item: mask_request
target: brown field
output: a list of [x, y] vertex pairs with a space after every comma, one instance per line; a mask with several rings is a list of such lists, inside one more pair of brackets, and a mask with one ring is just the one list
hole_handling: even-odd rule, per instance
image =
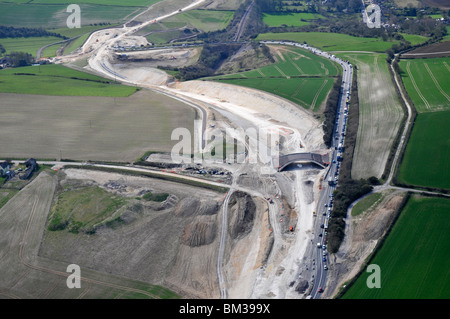
[[440, 42], [436, 43], [426, 46], [418, 48], [401, 55], [401, 58], [430, 58], [445, 57], [449, 57], [450, 55], [450, 41], [443, 41], [445, 42]]
[[443, 9], [450, 9], [450, 2], [449, 4], [448, 0], [421, 0], [424, 4], [429, 6], [431, 7], [435, 7]]
[[0, 143], [1, 157], [10, 158], [22, 158], [33, 157], [37, 158], [85, 160], [133, 161], [148, 151], [169, 152], [176, 141], [171, 141], [172, 129], [179, 127], [185, 127], [192, 131], [196, 112], [189, 106], [161, 94], [144, 89], [129, 97], [123, 98], [99, 97], [69, 97], [11, 94], [0, 94], [2, 109], [0, 120]]
[[[223, 194], [208, 190], [192, 193], [191, 186], [149, 178], [79, 169], [65, 169], [56, 173], [50, 170], [42, 172], [0, 210], [0, 274], [0, 298], [74, 299], [79, 298], [174, 298], [178, 296], [193, 298], [219, 298], [216, 266], [219, 241], [218, 231], [221, 227]], [[237, 193], [230, 202], [231, 218], [228, 224], [231, 234], [228, 240], [225, 258], [225, 269], [230, 276], [229, 289], [240, 282], [232, 280], [240, 275], [250, 251], [258, 253], [254, 267], [259, 267], [265, 258], [266, 246], [259, 241], [269, 229], [267, 205], [261, 200], [243, 193]], [[120, 196], [126, 201], [126, 209], [119, 209], [104, 221], [120, 216], [120, 222], [113, 224], [104, 223], [97, 227], [95, 234], [72, 233], [67, 230], [48, 231], [48, 216], [59, 194], [100, 187], [115, 197]], [[81, 289], [68, 289], [66, 284], [67, 268], [71, 263], [81, 266]], [[137, 198], [149, 191], [157, 193], [166, 192], [171, 194], [165, 202], [152, 202]]]
[[384, 54], [349, 53], [344, 55], [358, 66], [358, 88], [360, 117], [351, 175], [354, 179], [367, 178], [373, 176], [380, 178], [382, 175], [394, 140], [398, 131], [403, 115], [403, 110], [396, 93], [394, 84], [391, 79], [388, 69]]

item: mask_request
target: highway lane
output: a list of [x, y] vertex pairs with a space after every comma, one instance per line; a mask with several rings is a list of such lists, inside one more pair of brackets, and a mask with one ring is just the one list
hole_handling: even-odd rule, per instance
[[[325, 289], [328, 265], [328, 256], [323, 256], [324, 251], [327, 255], [326, 248], [326, 240], [327, 236], [325, 235], [326, 229], [320, 227], [329, 221], [332, 207], [332, 194], [335, 189], [338, 181], [340, 162], [338, 157], [342, 157], [342, 149], [339, 147], [345, 145], [345, 136], [347, 121], [348, 106], [350, 99], [353, 71], [352, 66], [344, 61], [342, 61], [331, 55], [330, 58], [340, 64], [343, 69], [343, 73], [340, 99], [338, 104], [335, 128], [332, 138], [332, 146], [335, 150], [333, 153], [332, 160], [328, 174], [328, 178], [331, 178], [334, 185], [329, 185], [327, 180], [323, 181], [325, 184], [317, 205], [317, 217], [315, 229], [315, 234], [323, 234], [319, 237], [320, 248], [316, 248], [316, 272], [314, 284], [311, 294], [311, 298], [315, 299], [321, 297], [319, 289]], [[326, 216], [322, 216], [325, 211]]]

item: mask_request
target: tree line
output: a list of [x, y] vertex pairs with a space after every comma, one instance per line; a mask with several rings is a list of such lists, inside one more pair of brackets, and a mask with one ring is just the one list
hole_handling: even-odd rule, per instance
[[35, 37], [52, 36], [61, 38], [65, 39], [68, 37], [63, 36], [58, 33], [50, 32], [41, 28], [34, 28], [20, 27], [18, 28], [10, 26], [0, 26], [0, 38], [12, 38], [31, 37]]

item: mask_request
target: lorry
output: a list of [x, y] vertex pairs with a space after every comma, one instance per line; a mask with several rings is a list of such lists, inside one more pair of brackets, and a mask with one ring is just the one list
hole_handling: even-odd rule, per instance
[[335, 182], [332, 177], [329, 177], [328, 181], [328, 185], [332, 186], [336, 183]]

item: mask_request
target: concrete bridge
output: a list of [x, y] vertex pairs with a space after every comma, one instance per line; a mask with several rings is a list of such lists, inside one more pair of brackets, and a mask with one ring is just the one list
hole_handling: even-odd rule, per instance
[[279, 157], [279, 166], [278, 170], [281, 171], [286, 167], [291, 164], [296, 163], [313, 163], [318, 165], [323, 168], [326, 168], [330, 162], [329, 155], [327, 154], [324, 155], [316, 153], [293, 153], [295, 154], [281, 155]]

